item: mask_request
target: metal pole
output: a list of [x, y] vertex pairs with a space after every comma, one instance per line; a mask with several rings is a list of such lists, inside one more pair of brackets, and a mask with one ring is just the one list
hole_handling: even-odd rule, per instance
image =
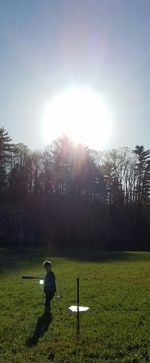
[[77, 278], [77, 339], [79, 339], [80, 333], [80, 327], [79, 312], [79, 278]]

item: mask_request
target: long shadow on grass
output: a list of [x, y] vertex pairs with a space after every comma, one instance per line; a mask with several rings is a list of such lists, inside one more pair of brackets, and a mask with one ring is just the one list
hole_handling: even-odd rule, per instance
[[150, 253], [145, 252], [141, 251], [115, 251], [107, 252], [103, 251], [93, 252], [94, 251], [82, 252], [83, 251], [79, 252], [71, 254], [73, 255], [67, 256], [70, 260], [72, 260], [82, 262], [106, 262], [113, 263], [121, 261], [122, 262], [127, 261], [131, 261], [133, 262], [138, 260], [149, 261], [150, 259]]
[[26, 342], [26, 346], [31, 347], [37, 345], [39, 339], [44, 336], [44, 335], [47, 331], [49, 326], [52, 321], [52, 317], [51, 312], [44, 311], [43, 315], [39, 317], [38, 317], [34, 333], [32, 336], [29, 336]]

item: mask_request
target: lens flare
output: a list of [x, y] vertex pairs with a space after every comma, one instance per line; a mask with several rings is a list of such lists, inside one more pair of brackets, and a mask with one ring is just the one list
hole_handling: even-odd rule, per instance
[[112, 112], [103, 97], [97, 92], [92, 89], [80, 87], [82, 88], [72, 88], [60, 93], [54, 97], [46, 104], [42, 121], [42, 132], [45, 143], [50, 143], [57, 138], [65, 134], [75, 143], [82, 143], [94, 148], [98, 148], [105, 147], [108, 143], [112, 135], [113, 124], [112, 123]]

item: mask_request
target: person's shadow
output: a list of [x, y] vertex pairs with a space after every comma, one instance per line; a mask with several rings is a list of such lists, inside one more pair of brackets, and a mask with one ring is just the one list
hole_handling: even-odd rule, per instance
[[45, 310], [42, 316], [40, 316], [37, 320], [37, 321], [34, 333], [32, 336], [29, 336], [26, 342], [26, 345], [29, 347], [31, 347], [37, 344], [40, 337], [41, 338], [47, 331], [49, 326], [52, 321], [52, 317], [51, 312], [48, 312]]

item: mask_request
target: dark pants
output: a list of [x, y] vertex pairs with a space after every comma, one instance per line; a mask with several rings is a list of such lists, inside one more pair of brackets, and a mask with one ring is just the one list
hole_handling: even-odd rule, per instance
[[53, 292], [45, 292], [45, 307], [46, 309], [50, 309], [50, 303], [55, 293]]

